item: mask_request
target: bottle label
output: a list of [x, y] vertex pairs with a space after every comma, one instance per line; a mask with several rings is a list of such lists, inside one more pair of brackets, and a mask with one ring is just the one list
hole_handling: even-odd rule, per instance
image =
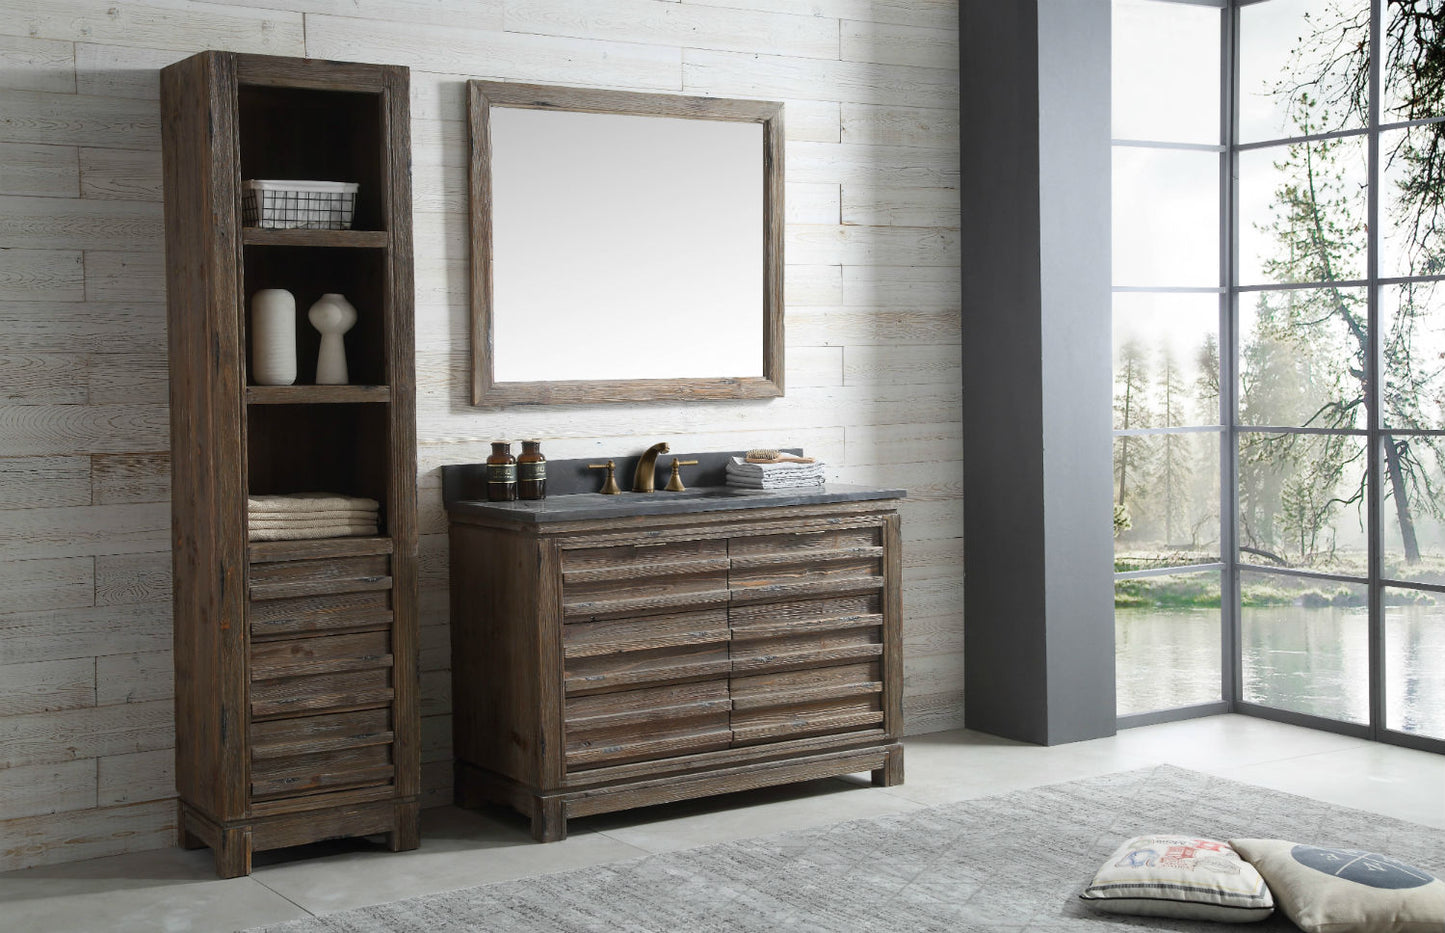
[[517, 482], [517, 464], [486, 464], [487, 483], [511, 484]]
[[517, 476], [519, 481], [544, 481], [546, 477], [546, 464], [544, 460], [534, 462], [522, 462], [517, 465]]

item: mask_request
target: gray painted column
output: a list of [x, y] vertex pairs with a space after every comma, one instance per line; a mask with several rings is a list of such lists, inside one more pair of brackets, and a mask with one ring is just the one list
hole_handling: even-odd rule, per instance
[[1050, 746], [1115, 733], [1112, 555], [1110, 152], [1110, 0], [964, 0], [962, 8], [964, 349], [965, 565], [965, 719], [969, 728]]

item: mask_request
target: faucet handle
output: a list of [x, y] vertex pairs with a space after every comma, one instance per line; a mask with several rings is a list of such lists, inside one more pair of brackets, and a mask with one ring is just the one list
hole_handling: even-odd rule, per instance
[[609, 460], [604, 464], [589, 464], [588, 469], [607, 469], [605, 481], [600, 491], [601, 494], [608, 495], [619, 495], [621, 491], [616, 482], [615, 477], [615, 461]]
[[687, 490], [680, 478], [679, 467], [683, 465], [698, 465], [698, 460], [680, 460], [674, 457], [671, 467], [671, 476], [665, 488], [666, 491], [681, 492]]

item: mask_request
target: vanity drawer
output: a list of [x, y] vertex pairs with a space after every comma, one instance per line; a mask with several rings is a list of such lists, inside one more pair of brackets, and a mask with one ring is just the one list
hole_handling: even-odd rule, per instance
[[731, 648], [732, 673], [741, 675], [810, 668], [820, 668], [852, 663], [869, 662], [882, 657], [883, 647], [880, 630], [870, 627], [781, 636], [756, 637], [734, 630]]
[[351, 634], [315, 636], [266, 642], [252, 647], [250, 672], [252, 681], [259, 681], [373, 669], [389, 669], [392, 665], [389, 633], [384, 631]]
[[563, 626], [563, 642], [564, 658], [569, 660], [622, 654], [631, 652], [706, 644], [726, 643], [730, 637], [728, 613], [723, 607], [692, 612], [622, 617], [598, 621], [570, 623]]
[[255, 800], [391, 783], [395, 772], [390, 743], [253, 761], [251, 769], [251, 795]]
[[317, 634], [341, 630], [369, 628], [389, 628], [393, 621], [390, 590], [383, 590], [272, 599], [253, 602], [247, 607], [252, 639], [264, 639], [301, 634]]
[[875, 696], [805, 703], [735, 712], [732, 719], [734, 745], [740, 746], [880, 728], [884, 719], [880, 697]]
[[249, 592], [251, 600], [256, 601], [326, 594], [389, 590], [392, 585], [389, 555], [384, 554], [250, 563]]
[[568, 771], [726, 748], [731, 744], [730, 717], [731, 704], [725, 679], [568, 698], [566, 705], [565, 724], [565, 760]]
[[394, 739], [391, 710], [387, 707], [345, 713], [310, 716], [253, 723], [251, 727], [251, 755], [253, 763], [314, 753], [340, 751], [375, 745], [390, 745]]
[[881, 529], [874, 527], [736, 538], [730, 542], [730, 564], [729, 583], [732, 603], [838, 595], [882, 590], [884, 583]]
[[568, 550], [564, 550], [562, 560], [562, 610], [566, 622], [652, 612], [726, 605], [728, 598], [726, 543], [722, 539]]
[[567, 697], [629, 689], [641, 686], [660, 685], [727, 677], [731, 669], [728, 644], [725, 639], [718, 642], [625, 652], [618, 654], [565, 659], [563, 685]]

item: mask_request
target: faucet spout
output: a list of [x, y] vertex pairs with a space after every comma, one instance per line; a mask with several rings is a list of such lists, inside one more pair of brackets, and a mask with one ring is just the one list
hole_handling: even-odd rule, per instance
[[642, 455], [637, 465], [633, 484], [632, 491], [650, 493], [655, 492], [655, 477], [656, 459], [659, 453], [669, 452], [669, 445], [665, 442], [659, 442], [646, 450]]

